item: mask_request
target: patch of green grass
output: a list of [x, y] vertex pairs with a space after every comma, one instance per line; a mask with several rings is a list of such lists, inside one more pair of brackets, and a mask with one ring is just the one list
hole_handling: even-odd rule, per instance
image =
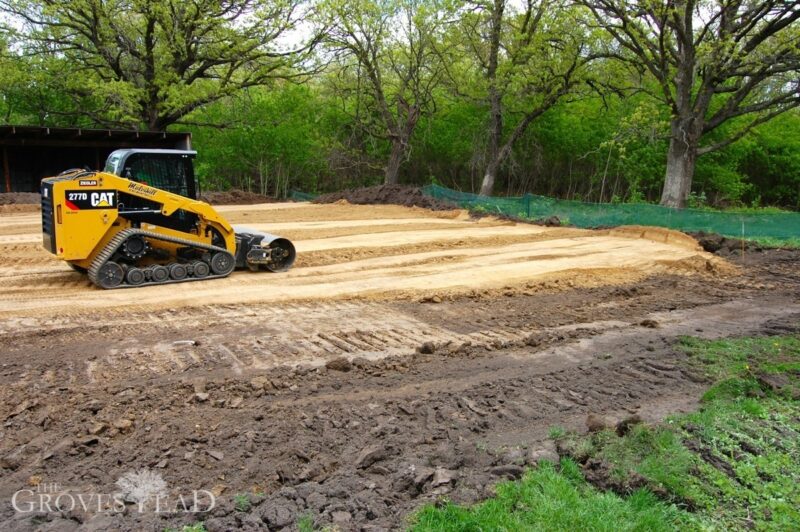
[[179, 529], [168, 528], [164, 529], [164, 532], [207, 532], [205, 526], [201, 523], [196, 523], [192, 525], [186, 525]]
[[560, 426], [554, 426], [549, 429], [548, 435], [549, 434], [550, 439], [555, 440], [562, 438], [566, 434], [566, 430]]
[[[761, 388], [757, 381], [758, 375], [781, 375], [796, 386], [800, 377], [800, 337], [791, 335], [781, 337], [745, 338], [730, 340], [706, 341], [690, 338], [683, 338], [682, 346], [689, 356], [689, 363], [693, 370], [703, 374], [716, 383], [704, 394], [703, 400], [707, 402], [724, 399], [733, 399], [744, 396], [749, 397], [760, 395], [756, 391]], [[783, 391], [791, 392], [792, 387], [788, 387]]]
[[301, 532], [314, 532], [314, 523], [313, 516], [309, 514], [306, 514], [298, 519], [297, 524], [298, 530]]
[[313, 514], [306, 513], [297, 520], [297, 530], [300, 532], [338, 532], [339, 528], [335, 525], [329, 526], [324, 526], [320, 528], [316, 527], [315, 528]]
[[234, 503], [235, 507], [238, 511], [245, 512], [249, 511], [252, 505], [248, 494], [240, 494], [242, 493], [234, 495]]
[[796, 249], [800, 249], [800, 238], [789, 238], [785, 239], [769, 237], [746, 237], [745, 240], [756, 244], [764, 248]]
[[[696, 517], [703, 526], [736, 529], [753, 527], [761, 529], [786, 529], [800, 522], [800, 408], [796, 399], [800, 385], [800, 338], [794, 336], [711, 341], [683, 339], [683, 348], [687, 351], [692, 371], [704, 373], [716, 383], [702, 396], [702, 408], [697, 412], [672, 417], [658, 427], [637, 426], [622, 439], [609, 431], [588, 438], [573, 436], [574, 441], [564, 441], [567, 447], [572, 446], [577, 452], [603, 464], [609, 471], [609, 481], [619, 488], [636, 479], [663, 499], [696, 512]], [[591, 450], [585, 451], [586, 442], [591, 442]], [[778, 388], [771, 386], [769, 382], [778, 382]]]
[[563, 459], [558, 467], [546, 462], [529, 472], [519, 482], [506, 482], [497, 486], [497, 497], [467, 509], [449, 503], [441, 508], [427, 506], [416, 515], [412, 530], [425, 531], [538, 530], [591, 530], [604, 531], [637, 530], [648, 531], [671, 530], [689, 523], [688, 515], [675, 507], [660, 501], [652, 494], [644, 490], [637, 491], [625, 498], [598, 491], [585, 483], [578, 464], [569, 459]]
[[[576, 461], [564, 457], [559, 465], [543, 464], [527, 472], [521, 481], [499, 485], [496, 497], [467, 509], [450, 504], [441, 507], [427, 506], [414, 516], [413, 529], [459, 531], [536, 529], [559, 530], [588, 529], [593, 530], [740, 529], [781, 530], [798, 529], [800, 515], [800, 336], [786, 336], [713, 341], [686, 338], [681, 342], [688, 355], [688, 370], [708, 376], [714, 383], [704, 395], [699, 412], [673, 416], [657, 426], [636, 425], [622, 438], [609, 430], [584, 437], [555, 427], [549, 432]], [[602, 491], [585, 482], [582, 471], [591, 472], [591, 481], [609, 491]]]

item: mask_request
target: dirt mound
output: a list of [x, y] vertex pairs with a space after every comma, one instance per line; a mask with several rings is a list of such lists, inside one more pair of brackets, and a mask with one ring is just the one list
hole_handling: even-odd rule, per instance
[[275, 198], [243, 190], [234, 189], [229, 191], [222, 192], [214, 191], [203, 192], [200, 197], [201, 200], [212, 205], [245, 205], [269, 203], [273, 203], [277, 201]]
[[0, 193], [0, 206], [7, 205], [39, 205], [41, 201], [40, 194], [32, 192], [13, 192], [9, 193]]
[[411, 207], [415, 206], [432, 210], [449, 210], [458, 209], [456, 205], [424, 195], [420, 188], [397, 185], [383, 185], [342, 191], [322, 195], [315, 199], [313, 203], [333, 203], [345, 200], [352, 204], [393, 204]]
[[666, 228], [650, 226], [629, 225], [613, 228], [607, 233], [611, 236], [618, 236], [644, 239], [683, 247], [690, 249], [699, 251], [701, 247], [695, 239], [688, 235], [679, 231]]
[[718, 234], [701, 232], [690, 233], [698, 242], [703, 249], [707, 252], [722, 256], [729, 256], [736, 253], [741, 253], [743, 249], [746, 252], [752, 252], [760, 250], [761, 246], [752, 242], [744, 241], [740, 239], [730, 238]]

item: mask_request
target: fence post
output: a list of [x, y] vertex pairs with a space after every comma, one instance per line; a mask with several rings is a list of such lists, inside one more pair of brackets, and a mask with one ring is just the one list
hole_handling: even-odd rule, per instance
[[524, 196], [525, 209], [526, 213], [526, 218], [530, 218], [531, 216], [531, 194], [527, 192]]

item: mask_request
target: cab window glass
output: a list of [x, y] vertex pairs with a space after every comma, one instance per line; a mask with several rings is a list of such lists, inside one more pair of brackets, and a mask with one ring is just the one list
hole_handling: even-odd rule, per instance
[[151, 154], [142, 155], [136, 154], [130, 156], [126, 162], [126, 168], [125, 173], [129, 175], [128, 179], [186, 197], [190, 196], [188, 184], [189, 179], [183, 159], [179, 157], [155, 157]]

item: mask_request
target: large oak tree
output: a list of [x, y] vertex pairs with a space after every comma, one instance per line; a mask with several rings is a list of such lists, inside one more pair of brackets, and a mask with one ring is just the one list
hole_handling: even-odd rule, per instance
[[17, 35], [22, 53], [59, 57], [72, 66], [67, 87], [76, 100], [83, 102], [78, 112], [89, 117], [93, 122], [110, 126], [133, 125], [151, 130], [162, 130], [203, 105], [232, 94], [243, 88], [265, 84], [276, 78], [294, 75], [290, 68], [303, 59], [315, 40], [313, 36], [304, 42], [292, 36], [305, 11], [301, 0], [1, 0], [0, 5], [14, 20], [9, 29]]
[[622, 60], [653, 77], [659, 90], [654, 94], [668, 106], [672, 115], [665, 178], [661, 204], [672, 207], [684, 207], [690, 193], [697, 157], [722, 148], [739, 139], [753, 128], [800, 104], [800, 1], [693, 0], [581, 0], [592, 12], [598, 24], [614, 37], [618, 48], [612, 51]]

